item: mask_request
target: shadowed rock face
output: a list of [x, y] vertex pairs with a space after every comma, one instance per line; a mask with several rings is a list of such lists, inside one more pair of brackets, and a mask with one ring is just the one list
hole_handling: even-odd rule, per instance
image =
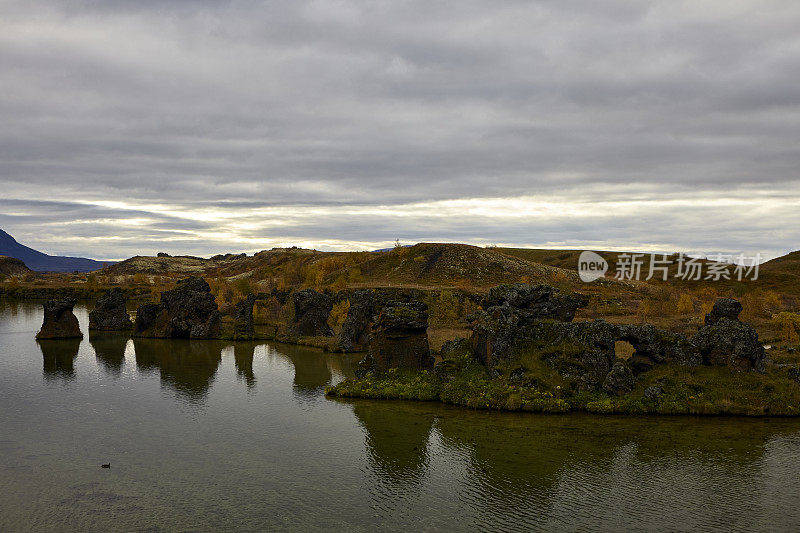
[[74, 314], [73, 310], [76, 300], [69, 298], [57, 300], [50, 300], [44, 303], [44, 318], [42, 327], [36, 337], [38, 339], [60, 339], [83, 338], [77, 318]]
[[112, 331], [125, 331], [133, 328], [133, 322], [131, 321], [126, 309], [126, 300], [120, 288], [112, 288], [101, 296], [97, 301], [95, 308], [89, 315], [89, 330]]
[[[140, 305], [137, 310], [135, 319], [133, 336], [140, 336], [144, 337], [156, 335], [150, 335], [157, 330], [162, 330], [166, 328], [166, 323], [168, 316], [166, 311], [161, 304], [150, 303]], [[162, 323], [158, 325], [155, 323], [160, 320]]]
[[415, 302], [388, 302], [383, 306], [369, 337], [369, 352], [359, 366], [362, 373], [370, 370], [385, 371], [391, 368], [410, 368], [423, 369], [432, 368], [434, 360], [430, 353], [427, 333], [428, 319], [427, 304]]
[[306, 336], [333, 336], [333, 332], [327, 321], [333, 306], [332, 298], [327, 294], [318, 292], [312, 289], [307, 289], [293, 293], [292, 297], [294, 306], [295, 315], [292, 330], [294, 334], [299, 337]]
[[692, 343], [697, 347], [703, 359], [704, 364], [719, 366], [728, 366], [735, 370], [743, 371], [754, 370], [758, 372], [765, 372], [765, 360], [766, 354], [755, 329], [748, 325], [722, 316], [714, 324], [703, 326], [692, 339]]
[[711, 325], [716, 323], [722, 318], [726, 318], [734, 321], [738, 321], [738, 317], [743, 308], [740, 302], [731, 298], [718, 298], [715, 302], [713, 307], [710, 313], [706, 315], [704, 321], [705, 325]]
[[214, 297], [210, 292], [210, 287], [201, 277], [190, 277], [179, 282], [176, 288], [162, 293], [160, 304], [144, 304], [138, 308], [133, 335], [138, 337], [206, 339], [219, 337], [219, 333], [221, 317]]
[[633, 373], [628, 364], [621, 360], [617, 360], [608, 373], [603, 383], [603, 390], [610, 395], [622, 395], [632, 390], [635, 385], [635, 378]]
[[350, 305], [347, 316], [344, 321], [339, 336], [339, 350], [347, 352], [362, 350], [367, 344], [372, 320], [375, 308], [375, 297], [372, 290], [356, 290], [349, 298]]
[[235, 307], [234, 326], [234, 339], [252, 339], [254, 335], [253, 309], [256, 298], [254, 294], [249, 294], [245, 299], [237, 303]]

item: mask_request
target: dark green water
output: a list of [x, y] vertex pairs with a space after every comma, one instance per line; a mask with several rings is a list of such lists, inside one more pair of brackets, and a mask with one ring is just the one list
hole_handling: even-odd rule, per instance
[[[0, 531], [98, 531], [343, 530], [348, 531], [485, 530], [489, 531], [572, 530], [800, 530], [800, 421], [780, 420], [550, 416], [475, 412], [431, 404], [369, 401], [326, 401], [323, 388], [349, 374], [356, 359], [283, 345], [188, 341], [132, 341], [114, 336], [77, 342], [33, 340], [42, 318], [41, 305], [0, 302]], [[87, 323], [87, 309], [77, 308], [83, 330]]]

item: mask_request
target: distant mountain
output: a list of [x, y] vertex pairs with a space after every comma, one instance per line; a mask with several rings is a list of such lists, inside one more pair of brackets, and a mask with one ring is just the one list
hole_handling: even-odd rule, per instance
[[78, 271], [85, 272], [97, 270], [109, 263], [83, 258], [48, 255], [18, 243], [13, 237], [4, 231], [0, 229], [0, 255], [11, 257], [23, 261], [27, 267], [34, 271], [47, 272], [69, 272]]

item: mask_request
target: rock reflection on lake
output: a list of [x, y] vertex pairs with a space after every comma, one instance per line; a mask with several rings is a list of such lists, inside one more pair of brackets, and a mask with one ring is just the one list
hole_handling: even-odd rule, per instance
[[48, 340], [36, 341], [43, 356], [43, 371], [45, 379], [59, 379], [70, 380], [75, 378], [74, 360], [77, 358], [81, 341], [80, 339], [66, 339], [62, 340]]
[[[733, 418], [554, 416], [471, 411], [432, 403], [326, 400], [323, 388], [351, 374], [360, 355], [327, 354], [313, 349], [268, 343], [137, 339], [116, 335], [90, 335], [82, 341], [34, 341], [41, 318], [40, 304], [0, 302], [0, 492], [0, 531], [35, 530], [337, 530], [694, 530], [701, 531], [796, 530], [800, 524], [800, 421]], [[78, 306], [75, 313], [86, 332], [86, 308]], [[112, 469], [98, 468], [109, 461]]]
[[90, 332], [89, 337], [89, 341], [95, 353], [97, 359], [108, 374], [113, 377], [119, 377], [122, 371], [125, 358], [126, 349], [130, 341], [129, 336], [117, 333], [99, 332]]
[[179, 396], [192, 403], [203, 402], [215, 377], [222, 358], [220, 353], [227, 343], [219, 341], [205, 341], [133, 338], [133, 343], [137, 369], [144, 373], [151, 372], [158, 373], [163, 386], [173, 389]]

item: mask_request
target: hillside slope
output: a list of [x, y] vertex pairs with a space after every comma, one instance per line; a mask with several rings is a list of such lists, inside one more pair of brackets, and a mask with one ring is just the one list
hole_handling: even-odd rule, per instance
[[393, 284], [437, 286], [444, 285], [462, 285], [487, 286], [510, 281], [551, 282], [555, 279], [566, 281], [577, 281], [576, 272], [538, 263], [501, 253], [495, 249], [478, 247], [464, 244], [442, 243], [421, 243], [410, 247], [397, 248], [387, 252], [372, 253], [366, 261], [351, 268], [358, 268], [364, 277], [365, 282], [372, 285]]
[[23, 262], [18, 259], [2, 255], [0, 255], [0, 274], [8, 276], [17, 276], [24, 275], [31, 272], [31, 271]]
[[71, 272], [75, 271], [86, 272], [97, 270], [103, 267], [105, 263], [91, 259], [72, 257], [48, 255], [18, 243], [11, 235], [0, 229], [0, 254], [21, 260], [31, 270], [43, 272]]

